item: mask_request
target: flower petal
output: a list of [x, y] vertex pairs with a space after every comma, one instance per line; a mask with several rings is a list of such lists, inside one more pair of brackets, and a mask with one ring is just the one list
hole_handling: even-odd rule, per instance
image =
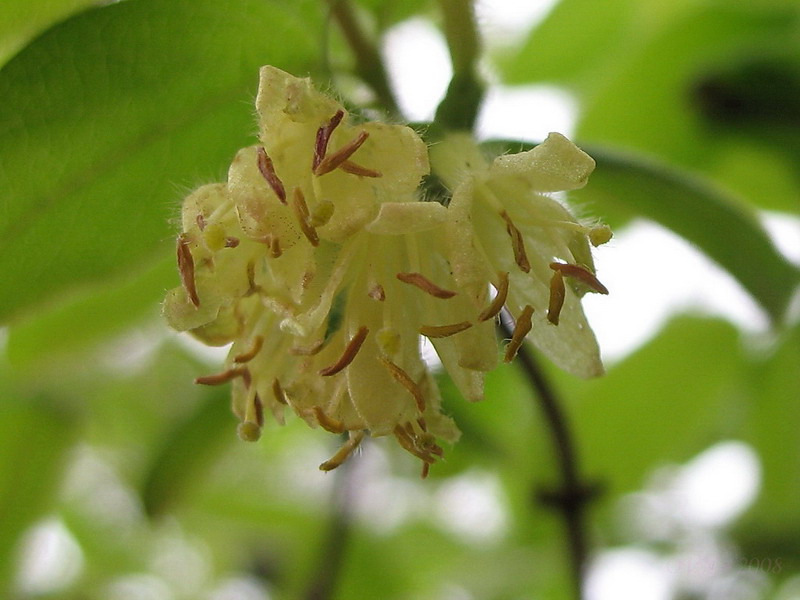
[[595, 161], [564, 136], [558, 133], [550, 133], [545, 141], [529, 151], [501, 156], [495, 159], [490, 168], [489, 178], [500, 178], [511, 177], [523, 179], [534, 190], [542, 192], [563, 191], [578, 189], [584, 186], [595, 166]]

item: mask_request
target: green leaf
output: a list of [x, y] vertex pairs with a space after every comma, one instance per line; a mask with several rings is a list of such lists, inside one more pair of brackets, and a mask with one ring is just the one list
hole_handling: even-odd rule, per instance
[[157, 313], [157, 308], [164, 295], [164, 290], [177, 285], [178, 279], [174, 257], [170, 254], [142, 272], [137, 272], [106, 284], [82, 290], [53, 309], [10, 326], [7, 347], [9, 360], [17, 367], [35, 367], [55, 357], [74, 352], [111, 335], [122, 332], [127, 327]]
[[0, 404], [2, 415], [0, 421], [0, 516], [0, 590], [8, 590], [14, 564], [14, 553], [20, 535], [39, 518], [56, 505], [56, 496], [68, 450], [75, 440], [77, 422], [73, 415], [51, 402], [41, 400], [27, 401], [9, 394], [5, 389]]
[[638, 216], [654, 220], [686, 239], [734, 276], [764, 309], [775, 324], [780, 324], [800, 278], [800, 271], [779, 253], [752, 211], [744, 204], [707, 180], [654, 161], [597, 147], [585, 147], [598, 163], [587, 187], [573, 195], [578, 201], [590, 204], [599, 215]]
[[579, 449], [579, 458], [588, 477], [597, 478], [613, 496], [640, 488], [653, 467], [669, 462], [683, 462], [719, 439], [729, 435], [733, 426], [732, 401], [739, 399], [740, 376], [745, 367], [737, 332], [732, 325], [719, 321], [682, 317], [672, 321], [658, 337], [624, 361], [610, 369], [606, 377], [591, 381], [572, 380], [560, 373], [554, 374], [564, 397], [569, 398], [570, 420]]
[[160, 447], [155, 452], [150, 466], [145, 475], [142, 491], [142, 498], [146, 512], [151, 516], [160, 516], [175, 506], [192, 487], [200, 481], [204, 470], [220, 451], [224, 443], [234, 438], [235, 421], [230, 408], [230, 393], [226, 386], [208, 393], [192, 414], [179, 422], [162, 436]]
[[96, 2], [96, 0], [4, 0], [0, 6], [0, 67], [27, 43], [50, 25]]
[[309, 32], [319, 25], [319, 7], [310, 0], [289, 4], [273, 0], [235, 0], [221, 4], [212, 0], [131, 0], [81, 14], [45, 34], [0, 70], [0, 133], [4, 142], [0, 152], [0, 267], [5, 283], [0, 289], [0, 322], [20, 314], [26, 305], [40, 302], [81, 283], [101, 281], [130, 269], [157, 252], [171, 252], [169, 217], [176, 213], [181, 190], [211, 180], [221, 180], [236, 149], [251, 142], [255, 128], [251, 104], [257, 85], [259, 66], [268, 63], [302, 74], [312, 65], [318, 47]]
[[[796, 369], [800, 362], [800, 326], [784, 335], [781, 343], [766, 356], [761, 356], [749, 370], [742, 396], [744, 400], [741, 411], [746, 417], [738, 434], [755, 448], [762, 466], [762, 487], [755, 505], [746, 515], [737, 530], [746, 556], [781, 557], [784, 561], [783, 572], [800, 569], [800, 515], [797, 510], [797, 500], [800, 495], [800, 454], [797, 450], [797, 433], [800, 426], [800, 378]], [[787, 563], [793, 559], [793, 566]]]
[[[526, 46], [506, 66], [507, 79], [514, 83], [544, 81], [566, 86], [576, 93], [581, 109], [576, 136], [582, 140], [645, 151], [679, 165], [706, 173], [756, 205], [773, 210], [797, 212], [800, 129], [797, 124], [797, 101], [795, 92], [800, 75], [797, 3], [784, 0], [762, 0], [756, 3], [705, 2], [694, 0], [666, 3], [655, 0], [615, 0], [597, 5], [589, 0], [563, 0], [531, 36]], [[762, 110], [765, 104], [777, 107], [772, 122], [755, 122], [745, 114], [729, 115], [723, 123], [718, 113], [751, 107], [755, 98]], [[752, 70], [754, 64], [767, 68]]]

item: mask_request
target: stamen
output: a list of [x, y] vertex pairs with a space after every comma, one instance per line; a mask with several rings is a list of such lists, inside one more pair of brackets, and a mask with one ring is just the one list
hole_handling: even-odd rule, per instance
[[357, 176], [375, 178], [382, 177], [382, 172], [375, 170], [366, 168], [351, 161], [346, 160], [338, 167], [343, 171], [347, 173], [357, 175]]
[[279, 238], [275, 237], [270, 240], [270, 255], [274, 258], [279, 258], [282, 254], [282, 250], [281, 250]]
[[245, 296], [249, 296], [258, 291], [259, 287], [255, 281], [255, 263], [253, 260], [249, 260], [247, 266], [247, 274], [249, 286]]
[[452, 324], [437, 326], [421, 326], [419, 332], [423, 335], [429, 338], [442, 338], [457, 334], [471, 327], [472, 323], [468, 321], [464, 321]]
[[312, 169], [314, 172], [327, 154], [327, 147], [332, 133], [339, 124], [343, 118], [344, 114], [343, 110], [339, 110], [334, 114], [329, 123], [318, 128], [316, 136], [314, 156], [312, 164]]
[[405, 429], [398, 425], [394, 428], [393, 432], [401, 445], [406, 451], [419, 458], [426, 463], [432, 463], [436, 461], [431, 455], [420, 450], [417, 446], [414, 439]]
[[206, 376], [202, 376], [195, 379], [195, 384], [208, 385], [220, 385], [228, 382], [237, 377], [244, 377], [245, 373], [250, 373], [244, 368], [237, 367], [229, 369], [221, 373]]
[[276, 377], [273, 381], [272, 388], [273, 394], [275, 398], [280, 404], [287, 405], [288, 403], [286, 399], [285, 393], [278, 379]]
[[360, 444], [364, 437], [364, 431], [359, 431], [357, 432], [351, 432], [350, 437], [342, 446], [338, 452], [330, 459], [319, 466], [319, 469], [323, 471], [329, 471], [334, 469], [344, 463], [347, 459]]
[[484, 309], [478, 316], [478, 321], [483, 322], [493, 318], [499, 313], [505, 303], [509, 287], [509, 274], [506, 272], [498, 272], [499, 283], [496, 287], [496, 294], [494, 298], [487, 308]]
[[298, 222], [303, 233], [313, 247], [319, 246], [319, 237], [316, 230], [310, 222], [310, 218], [308, 208], [302, 190], [298, 187], [294, 187], [292, 207]]
[[197, 214], [196, 218], [195, 220], [199, 230], [202, 231], [204, 230], [206, 226], [206, 222], [205, 217], [201, 214]]
[[230, 236], [225, 238], [225, 247], [230, 248], [236, 248], [240, 243], [240, 239], [232, 236]]
[[331, 376], [337, 374], [350, 364], [354, 359], [366, 338], [369, 331], [367, 327], [362, 326], [348, 343], [342, 355], [336, 363], [319, 371], [320, 375], [325, 376]]
[[557, 270], [554, 273], [550, 283], [550, 294], [548, 312], [547, 318], [553, 325], [559, 325], [560, 313], [565, 300], [565, 287], [561, 271]]
[[322, 349], [324, 345], [324, 341], [319, 341], [308, 347], [293, 347], [289, 349], [289, 354], [299, 356], [311, 356], [315, 355]]
[[264, 339], [261, 335], [255, 337], [252, 344], [250, 349], [247, 352], [236, 355], [233, 359], [235, 363], [244, 363], [248, 362], [253, 359], [256, 355], [261, 349], [263, 345]]
[[424, 462], [422, 464], [421, 474], [420, 472], [420, 478], [424, 480], [428, 477], [430, 469], [430, 463]]
[[414, 272], [412, 273], [397, 273], [396, 278], [402, 282], [413, 285], [424, 291], [434, 297], [442, 299], [447, 299], [451, 298], [457, 294], [457, 292], [447, 290], [438, 286], [421, 274]]
[[365, 131], [361, 131], [358, 136], [334, 153], [326, 156], [313, 170], [314, 175], [319, 176], [325, 175], [339, 167], [357, 151], [370, 135]]
[[417, 423], [423, 432], [427, 432], [427, 425], [425, 420], [422, 416], [417, 419]]
[[577, 279], [588, 286], [594, 291], [598, 293], [607, 295], [609, 291], [597, 278], [590, 270], [582, 265], [554, 262], [549, 265], [551, 269], [559, 272], [566, 276]]
[[286, 205], [286, 194], [284, 186], [274, 170], [274, 166], [264, 147], [260, 145], [257, 150], [257, 163], [259, 171], [272, 189], [281, 203]]
[[261, 434], [261, 429], [258, 424], [252, 421], [243, 421], [238, 426], [237, 431], [238, 437], [243, 441], [252, 442], [259, 441]]
[[322, 408], [318, 406], [315, 406], [310, 409], [319, 424], [322, 428], [331, 433], [338, 434], [342, 433], [346, 430], [343, 423], [330, 417], [323, 412]]
[[181, 233], [177, 239], [177, 261], [181, 282], [192, 304], [199, 309], [200, 302], [196, 287], [194, 268], [194, 263], [189, 246], [189, 241], [185, 233]]
[[256, 422], [259, 427], [263, 427], [264, 423], [264, 417], [263, 404], [258, 394], [256, 393], [253, 398], [253, 402], [256, 419]]
[[506, 347], [504, 358], [505, 363], [511, 362], [516, 355], [523, 342], [525, 337], [532, 328], [531, 319], [533, 312], [533, 307], [530, 305], [526, 305], [522, 312], [516, 320], [515, 327], [512, 334], [512, 338]]
[[504, 209], [500, 214], [506, 223], [506, 228], [512, 242], [512, 247], [516, 263], [523, 272], [528, 273], [531, 268], [529, 263], [524, 245], [522, 234], [514, 224], [507, 212]]
[[425, 400], [422, 391], [419, 386], [406, 371], [391, 361], [380, 355], [379, 360], [389, 371], [393, 378], [411, 393], [414, 398], [418, 411], [422, 414], [425, 410]]
[[377, 284], [373, 287], [372, 287], [368, 293], [368, 296], [377, 301], [385, 301], [386, 297], [384, 288], [379, 284]]

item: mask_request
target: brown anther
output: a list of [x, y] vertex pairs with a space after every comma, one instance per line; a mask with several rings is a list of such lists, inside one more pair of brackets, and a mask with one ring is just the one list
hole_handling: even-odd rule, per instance
[[408, 373], [399, 366], [383, 356], [379, 356], [379, 360], [388, 370], [392, 377], [406, 389], [413, 397], [419, 413], [424, 413], [426, 404], [424, 396], [420, 387], [411, 377]]
[[331, 433], [338, 434], [342, 433], [346, 430], [343, 423], [332, 418], [325, 414], [321, 407], [315, 406], [310, 409], [316, 420], [322, 428]]
[[565, 287], [562, 274], [560, 270], [555, 270], [550, 282], [550, 294], [547, 318], [554, 326], [559, 324], [560, 315], [565, 299]]
[[314, 248], [319, 246], [319, 237], [315, 229], [311, 223], [308, 208], [302, 190], [295, 186], [293, 196], [292, 207], [302, 232]]
[[280, 240], [276, 237], [275, 237], [270, 240], [270, 255], [274, 258], [279, 258], [282, 254], [282, 252], [280, 244]]
[[398, 425], [394, 428], [393, 432], [401, 446], [407, 451], [427, 463], [432, 463], [436, 461], [429, 453], [425, 453], [417, 447], [414, 437], [410, 435], [404, 428]]
[[461, 332], [471, 327], [472, 323], [468, 321], [463, 321], [457, 323], [438, 326], [421, 326], [419, 332], [423, 335], [429, 338], [444, 338]]
[[264, 340], [263, 336], [258, 335], [254, 338], [250, 349], [246, 352], [236, 355], [233, 359], [235, 363], [244, 363], [248, 362], [253, 359], [263, 346]]
[[238, 367], [229, 369], [221, 373], [206, 376], [202, 376], [195, 379], [195, 384], [208, 385], [220, 385], [228, 382], [238, 377], [243, 377], [245, 373], [249, 373], [247, 369]]
[[507, 212], [504, 209], [500, 214], [506, 223], [506, 228], [512, 242], [512, 247], [516, 263], [523, 272], [528, 273], [531, 268], [529, 263], [524, 245], [522, 234], [514, 224]]
[[315, 171], [327, 154], [327, 147], [332, 133], [342, 120], [344, 115], [344, 111], [339, 109], [333, 116], [327, 124], [319, 127], [316, 134], [314, 155], [312, 165], [312, 170]]
[[257, 150], [257, 162], [258, 168], [261, 174], [272, 189], [279, 200], [282, 204], [286, 205], [286, 194], [284, 186], [274, 170], [274, 166], [264, 147], [260, 145]]
[[478, 316], [478, 321], [483, 322], [493, 318], [499, 313], [506, 301], [509, 287], [509, 274], [506, 272], [499, 272], [498, 275], [499, 282], [496, 288], [496, 295], [492, 301]]
[[434, 297], [441, 299], [450, 299], [458, 293], [439, 287], [420, 273], [413, 272], [411, 273], [397, 273], [396, 278], [402, 282], [415, 286]]
[[350, 437], [342, 446], [336, 454], [327, 461], [323, 463], [318, 468], [323, 471], [329, 471], [336, 468], [345, 462], [362, 441], [364, 437], [364, 431], [359, 431], [357, 432], [351, 432]]
[[608, 295], [609, 291], [597, 278], [594, 273], [583, 265], [554, 262], [549, 265], [551, 269], [559, 272], [566, 276], [576, 279], [585, 284], [597, 293]]
[[253, 398], [253, 401], [256, 418], [256, 422], [259, 427], [263, 427], [264, 423], [264, 415], [263, 404], [258, 394], [256, 393]]
[[322, 349], [324, 345], [324, 341], [319, 341], [308, 347], [291, 347], [289, 350], [289, 354], [300, 356], [312, 356], [317, 354]]
[[525, 337], [530, 331], [532, 327], [531, 319], [533, 312], [533, 307], [530, 305], [526, 305], [522, 312], [516, 320], [515, 326], [512, 335], [512, 337], [505, 350], [504, 362], [511, 362], [516, 355], [523, 342]]
[[251, 259], [247, 264], [247, 275], [249, 287], [244, 296], [249, 296], [258, 291], [259, 287], [255, 281], [255, 262]]
[[276, 377], [273, 381], [272, 388], [273, 394], [277, 402], [284, 405], [288, 404], [284, 391], [278, 379]]
[[331, 376], [337, 374], [349, 365], [354, 359], [366, 338], [369, 331], [367, 327], [362, 326], [347, 344], [340, 358], [334, 364], [319, 371], [320, 375], [325, 376]]
[[197, 226], [200, 231], [204, 230], [206, 226], [206, 222], [205, 217], [201, 214], [197, 214], [195, 219]]
[[417, 423], [423, 432], [427, 432], [427, 425], [425, 420], [422, 416], [417, 419]]
[[314, 175], [319, 176], [325, 175], [339, 167], [353, 155], [369, 137], [369, 133], [365, 131], [361, 131], [358, 136], [332, 154], [325, 156], [319, 164], [313, 170]]
[[195, 279], [194, 262], [189, 246], [189, 240], [185, 233], [181, 233], [177, 239], [177, 261], [181, 282], [192, 304], [199, 309], [200, 302], [196, 287]]
[[240, 239], [236, 237], [230, 236], [225, 238], [225, 247], [230, 248], [236, 248], [240, 243]]
[[385, 301], [386, 296], [384, 288], [380, 284], [376, 284], [376, 285], [372, 287], [368, 293], [369, 297], [377, 301]]
[[252, 381], [252, 377], [250, 371], [244, 366], [241, 370], [241, 376], [245, 387], [249, 388]]
[[428, 477], [430, 469], [430, 463], [424, 462], [423, 461], [420, 476], [420, 478], [424, 480]]
[[362, 177], [377, 178], [382, 176], [382, 172], [375, 170], [366, 168], [346, 159], [339, 167], [344, 172]]

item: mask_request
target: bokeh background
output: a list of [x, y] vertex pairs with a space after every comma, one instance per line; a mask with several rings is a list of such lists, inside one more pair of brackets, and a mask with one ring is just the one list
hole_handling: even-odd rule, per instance
[[[133, 0], [101, 5], [83, 0], [5, 0], [0, 6], [0, 590], [0, 598], [87, 600], [260, 600], [295, 598], [454, 600], [571, 598], [572, 587], [561, 521], [536, 495], [559, 481], [551, 439], [529, 384], [513, 363], [490, 375], [484, 403], [466, 404], [443, 375], [446, 408], [465, 433], [427, 480], [419, 481], [417, 462], [384, 440], [371, 440], [344, 470], [324, 475], [316, 469], [339, 442], [291, 418], [285, 428], [270, 424], [256, 445], [238, 441], [226, 389], [199, 389], [191, 380], [217, 369], [223, 357], [167, 330], [158, 312], [163, 292], [179, 283], [174, 263], [174, 223], [183, 194], [200, 184], [223, 179], [232, 154], [254, 140], [253, 102], [259, 65], [268, 63], [339, 89], [353, 103], [370, 103], [369, 89], [357, 78], [354, 56], [320, 0]], [[593, 553], [585, 581], [588, 600], [800, 599], [800, 103], [800, 5], [794, 0], [717, 0], [475, 1], [484, 47], [479, 73], [489, 86], [476, 129], [480, 139], [538, 142], [552, 129], [566, 133], [598, 160], [589, 187], [569, 196], [578, 213], [611, 223], [616, 238], [597, 252], [598, 273], [612, 294], [585, 302], [609, 367], [605, 378], [580, 382], [543, 365], [567, 412], [583, 475], [600, 490], [588, 513]], [[438, 1], [350, 0], [357, 21], [384, 57], [397, 99], [409, 122], [430, 121], [452, 75]]]

